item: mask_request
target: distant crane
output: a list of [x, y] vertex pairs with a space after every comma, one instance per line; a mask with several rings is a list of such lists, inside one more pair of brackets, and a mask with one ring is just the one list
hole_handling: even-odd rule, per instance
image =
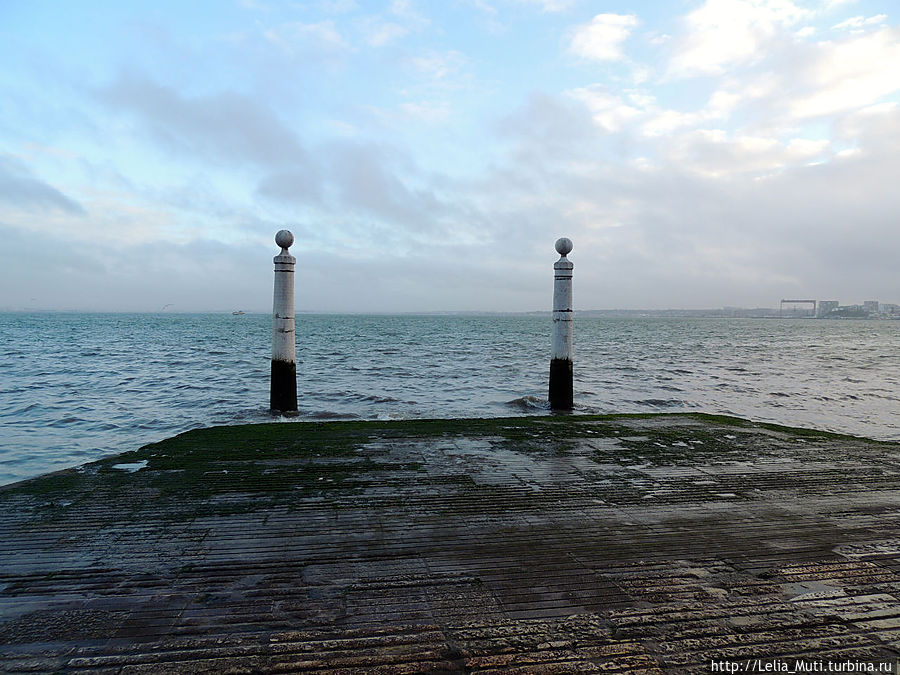
[[812, 304], [812, 316], [816, 316], [816, 308], [817, 302], [816, 300], [794, 299], [782, 299], [780, 304], [779, 313], [779, 317], [781, 317], [783, 313], [784, 306], [786, 303], [791, 305], [804, 304]]

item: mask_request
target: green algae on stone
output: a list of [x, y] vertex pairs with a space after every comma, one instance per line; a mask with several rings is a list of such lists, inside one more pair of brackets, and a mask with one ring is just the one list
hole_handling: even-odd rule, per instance
[[[368, 474], [422, 472], [420, 458], [389, 462], [370, 456], [370, 444], [417, 440], [493, 439], [507, 450], [539, 456], [563, 456], [578, 449], [583, 442], [594, 441], [594, 461], [627, 465], [646, 460], [668, 464], [685, 464], [702, 460], [735, 458], [752, 446], [761, 449], [769, 440], [763, 431], [802, 441], [861, 441], [849, 436], [700, 413], [647, 413], [603, 415], [559, 415], [472, 419], [300, 422], [222, 426], [195, 430], [81, 467], [56, 473], [0, 489], [0, 499], [18, 494], [31, 496], [50, 504], [98, 490], [111, 496], [130, 493], [128, 501], [137, 507], [153, 499], [208, 498], [215, 495], [245, 493], [302, 497], [365, 488]], [[114, 468], [118, 464], [147, 464], [134, 473]], [[431, 477], [427, 480], [472, 480], [461, 475], [457, 478]]]

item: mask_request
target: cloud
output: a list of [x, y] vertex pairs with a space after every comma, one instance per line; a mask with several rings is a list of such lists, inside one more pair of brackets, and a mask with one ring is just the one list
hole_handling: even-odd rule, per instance
[[900, 90], [900, 73], [895, 66], [900, 60], [900, 30], [889, 28], [884, 28], [877, 31], [840, 42], [826, 42], [815, 45], [805, 63], [801, 63], [801, 69], [794, 71], [792, 80], [796, 83], [788, 108], [791, 114], [797, 118], [817, 117], [860, 108], [877, 102], [883, 98]]
[[526, 140], [531, 145], [544, 148], [549, 152], [571, 152], [582, 146], [585, 139], [595, 132], [589, 110], [583, 105], [575, 104], [566, 98], [556, 97], [542, 93], [533, 93], [520, 110], [501, 119], [495, 130], [502, 137], [515, 139], [521, 142]]
[[270, 11], [271, 7], [267, 4], [258, 0], [239, 0], [238, 5], [244, 9], [252, 11], [265, 12]]
[[323, 59], [340, 55], [347, 51], [349, 47], [331, 20], [313, 23], [293, 22], [282, 24], [276, 28], [268, 28], [263, 34], [266, 40], [277, 47], [290, 57], [302, 56]]
[[359, 6], [356, 0], [318, 0], [316, 4], [323, 12], [330, 14], [344, 14], [356, 10]]
[[425, 101], [410, 101], [400, 104], [399, 109], [407, 118], [431, 124], [437, 124], [446, 122], [451, 117], [451, 109], [449, 103], [445, 102]]
[[887, 19], [887, 15], [883, 14], [879, 14], [871, 17], [858, 16], [852, 17], [837, 24], [832, 27], [834, 30], [847, 29], [856, 32], [860, 31], [868, 27], [884, 23]]
[[621, 131], [631, 122], [641, 117], [644, 112], [641, 107], [636, 105], [632, 102], [627, 102], [618, 94], [613, 92], [607, 87], [603, 85], [590, 85], [590, 86], [574, 89], [568, 92], [569, 96], [584, 103], [593, 116], [594, 121], [605, 130], [611, 132]]
[[[335, 231], [365, 231], [364, 239], [376, 250], [382, 250], [393, 239], [401, 240], [409, 234], [441, 239], [453, 230], [458, 210], [437, 196], [437, 177], [426, 175], [409, 160], [408, 156], [385, 143], [373, 143], [361, 139], [321, 140], [310, 148], [301, 143], [300, 138], [264, 105], [245, 96], [229, 92], [191, 98], [143, 77], [122, 78], [98, 93], [98, 98], [117, 113], [127, 113], [138, 121], [137, 130], [149, 137], [155, 147], [213, 170], [213, 175], [250, 174], [251, 196], [294, 218], [330, 221], [335, 213], [343, 213]], [[396, 108], [405, 118], [438, 122], [446, 119], [450, 111], [443, 102], [407, 101]], [[422, 67], [436, 67], [435, 59]], [[183, 205], [168, 204], [184, 211]]]
[[445, 82], [453, 76], [459, 73], [462, 68], [468, 63], [468, 59], [461, 52], [454, 50], [440, 52], [433, 50], [429, 50], [410, 57], [409, 63], [413, 70], [431, 82]]
[[[180, 244], [158, 241], [121, 244], [104, 240], [84, 241], [60, 233], [46, 249], [37, 248], [34, 234], [0, 223], [0, 234], [6, 245], [0, 249], [0, 307], [49, 309], [64, 308], [92, 311], [157, 311], [170, 302], [175, 311], [254, 309], [264, 309], [271, 296], [271, 262], [275, 245], [226, 244], [212, 239], [196, 239]], [[43, 263], [53, 274], [32, 275], [27, 267], [33, 263], [35, 251], [40, 249]], [[29, 279], [30, 283], [22, 284], [21, 279]]]
[[[458, 198], [461, 202], [475, 204], [489, 212], [478, 215], [478, 221], [483, 222], [485, 233], [492, 232], [502, 241], [525, 237], [525, 243], [535, 241], [520, 229], [524, 227], [533, 228], [535, 237], [542, 228], [540, 221], [564, 221], [571, 210], [577, 211], [583, 200], [570, 196], [564, 188], [558, 193], [553, 192], [561, 175], [570, 176], [575, 182], [580, 175], [591, 181], [596, 175], [596, 164], [607, 159], [605, 143], [610, 137], [597, 128], [589, 111], [581, 102], [565, 97], [557, 97], [544, 94], [533, 94], [519, 110], [498, 120], [495, 131], [507, 144], [506, 164], [493, 165], [490, 175], [480, 183], [476, 181], [475, 193], [468, 192]], [[517, 214], [511, 221], [507, 217], [509, 211]]]
[[226, 92], [205, 96], [189, 97], [140, 75], [122, 76], [111, 85], [97, 92], [97, 98], [112, 110], [129, 113], [135, 116], [157, 145], [186, 156], [236, 164], [251, 162], [258, 166], [287, 166], [306, 163], [306, 154], [296, 134], [282, 123], [266, 106], [247, 96], [232, 92]]
[[360, 24], [366, 44], [372, 47], [382, 47], [390, 44], [407, 35], [411, 31], [407, 27], [395, 22], [387, 21], [376, 17], [372, 17], [365, 20]]
[[341, 142], [329, 145], [328, 158], [329, 182], [334, 190], [336, 202], [366, 215], [400, 228], [399, 235], [405, 230], [420, 231], [433, 229], [446, 209], [428, 187], [412, 188], [397, 176], [406, 160], [388, 148], [366, 143]]
[[789, 0], [706, 0], [702, 6], [688, 14], [684, 20], [684, 33], [676, 42], [674, 55], [669, 65], [669, 75], [677, 77], [724, 73], [727, 67], [749, 63], [764, 58], [766, 51], [763, 46], [783, 29], [791, 26], [810, 15], [810, 11], [798, 6]]
[[[685, 20], [689, 30], [678, 38], [678, 45], [667, 67], [668, 78], [706, 74], [715, 88], [705, 107], [692, 110], [672, 110], [636, 106], [656, 120], [632, 112], [632, 117], [640, 119], [647, 133], [669, 133], [677, 129], [702, 128], [714, 121], [730, 128], [739, 123], [751, 126], [755, 134], [778, 135], [790, 133], [792, 128], [877, 104], [900, 91], [900, 75], [892, 65], [900, 61], [900, 29], [884, 26], [872, 20], [864, 34], [854, 32], [834, 34], [834, 39], [813, 41], [798, 35], [791, 27], [808, 10], [798, 9], [791, 3], [768, 0], [709, 0]], [[724, 10], [733, 3], [743, 9], [729, 14]], [[610, 103], [605, 108], [607, 117], [614, 106]], [[701, 12], [705, 18], [701, 22], [696, 15]], [[866, 23], [852, 20], [847, 25]]]
[[358, 22], [364, 41], [368, 46], [378, 48], [389, 45], [414, 32], [423, 30], [430, 25], [430, 20], [418, 11], [410, 0], [393, 0], [388, 10], [388, 15], [382, 14], [366, 17]]
[[575, 0], [517, 0], [518, 4], [523, 4], [539, 6], [542, 12], [549, 13], [563, 12], [571, 8], [574, 4]]
[[617, 61], [623, 59], [622, 45], [638, 22], [634, 15], [607, 14], [597, 14], [591, 22], [577, 26], [572, 32], [569, 39], [569, 52], [579, 58], [590, 61]]
[[366, 246], [371, 256], [394, 248], [403, 248], [422, 241], [441, 241], [464, 235], [468, 228], [461, 214], [463, 210], [440, 193], [452, 192], [451, 185], [438, 174], [424, 173], [407, 154], [394, 147], [354, 138], [328, 141], [315, 148], [316, 163], [309, 174], [305, 169], [274, 171], [259, 182], [256, 195], [293, 208], [293, 212], [323, 229], [323, 236], [346, 247]]
[[261, 179], [256, 188], [257, 194], [264, 197], [289, 202], [299, 202], [309, 204], [320, 204], [321, 177], [318, 171], [307, 165], [294, 169], [276, 170]]
[[[827, 293], [840, 281], [839, 297], [859, 299], [877, 293], [900, 297], [900, 283], [890, 275], [899, 245], [894, 216], [900, 209], [900, 194], [893, 186], [900, 167], [900, 107], [881, 106], [850, 114], [838, 125], [836, 139], [795, 134], [769, 135], [751, 131], [687, 125], [653, 138], [642, 133], [653, 116], [654, 101], [596, 88], [582, 102], [573, 97], [531, 96], [516, 114], [502, 120], [509, 149], [506, 159], [467, 200], [483, 205], [480, 218], [511, 256], [532, 260], [535, 246], [555, 235], [571, 236], [582, 256], [575, 256], [579, 307], [642, 306], [715, 306], [722, 303], [766, 307], [793, 293]], [[599, 100], [610, 114], [624, 105], [639, 112], [618, 117], [615, 131], [595, 120]], [[855, 143], [852, 154], [840, 149]]]
[[484, 14], [491, 16], [496, 16], [498, 12], [497, 8], [487, 0], [461, 0], [459, 1], [471, 7]]
[[823, 139], [793, 138], [786, 141], [778, 138], [745, 134], [732, 135], [721, 129], [698, 129], [678, 136], [669, 143], [665, 155], [668, 162], [681, 166], [683, 170], [697, 173], [712, 178], [729, 178], [742, 177], [749, 179], [765, 177], [789, 167], [802, 166], [817, 158], [830, 157], [830, 141]]
[[421, 12], [416, 9], [415, 4], [412, 0], [392, 0], [390, 8], [390, 13], [399, 18], [409, 25], [418, 28], [424, 28], [430, 24], [430, 20], [425, 17]]
[[633, 131], [647, 137], [656, 137], [691, 128], [713, 120], [724, 118], [727, 111], [735, 102], [727, 92], [715, 92], [706, 107], [698, 110], [684, 111], [665, 108], [658, 103], [656, 97], [647, 91], [639, 89], [631, 89], [617, 92], [604, 85], [592, 85], [567, 91], [565, 95], [583, 103], [592, 114], [594, 122], [600, 127], [609, 132]]
[[70, 198], [57, 189], [36, 177], [22, 161], [9, 155], [0, 155], [0, 201], [19, 209], [43, 211], [55, 211], [74, 216], [83, 216], [87, 214], [81, 204]]

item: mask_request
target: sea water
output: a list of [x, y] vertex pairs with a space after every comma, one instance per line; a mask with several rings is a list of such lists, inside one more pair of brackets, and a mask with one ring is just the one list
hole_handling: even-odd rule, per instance
[[[201, 426], [267, 421], [272, 318], [267, 315], [0, 313], [0, 484], [80, 464]], [[890, 440], [900, 439], [900, 322], [705, 318], [591, 318], [575, 316], [575, 413], [703, 411]], [[551, 320], [548, 314], [472, 316], [418, 315], [298, 315], [297, 334], [299, 420], [479, 417], [550, 413], [546, 402]]]

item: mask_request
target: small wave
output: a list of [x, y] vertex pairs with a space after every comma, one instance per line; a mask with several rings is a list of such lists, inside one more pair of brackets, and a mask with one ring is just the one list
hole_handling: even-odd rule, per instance
[[53, 427], [55, 428], [86, 421], [80, 418], [71, 416], [50, 422], [47, 426]]
[[877, 393], [884, 390], [875, 390], [867, 393], [868, 397], [875, 399], [880, 399], [889, 401], [896, 402], [900, 401], [900, 398], [897, 397], [890, 392]]
[[547, 410], [550, 408], [549, 401], [535, 396], [524, 396], [507, 402], [504, 405], [517, 409], [526, 411], [537, 410]]
[[657, 408], [678, 407], [684, 407], [684, 401], [677, 399], [660, 399], [650, 398], [652, 399], [634, 400], [631, 402], [639, 405]]
[[400, 402], [399, 400], [389, 396], [380, 396], [372, 394], [370, 395], [362, 396], [361, 400], [369, 402], [382, 403], [387, 403]]
[[730, 408], [716, 408], [711, 411], [715, 414], [736, 417], [740, 417], [741, 413], [740, 412]]
[[342, 419], [358, 419], [358, 415], [347, 413], [341, 413], [333, 411], [318, 411], [304, 415], [304, 417], [315, 419], [324, 419], [328, 420], [333, 419], [337, 420]]
[[381, 421], [391, 421], [395, 420], [408, 419], [405, 416], [391, 413], [379, 413], [374, 419]]
[[74, 458], [87, 457], [95, 456], [98, 453], [103, 452], [97, 448], [85, 449], [87, 448], [79, 448], [68, 451], [68, 455]]
[[119, 429], [119, 425], [111, 423], [97, 423], [91, 426], [86, 430], [91, 431], [109, 431]]
[[790, 394], [782, 392], [769, 392], [769, 395], [777, 397], [784, 398], [790, 397]]
[[11, 417], [19, 416], [32, 411], [40, 410], [41, 406], [37, 403], [33, 403], [26, 406], [26, 407], [15, 410], [12, 411], [10, 415]]
[[267, 407], [260, 406], [252, 409], [239, 410], [229, 415], [226, 423], [245, 423], [246, 421], [257, 422], [266, 420], [272, 417], [270, 411]]

